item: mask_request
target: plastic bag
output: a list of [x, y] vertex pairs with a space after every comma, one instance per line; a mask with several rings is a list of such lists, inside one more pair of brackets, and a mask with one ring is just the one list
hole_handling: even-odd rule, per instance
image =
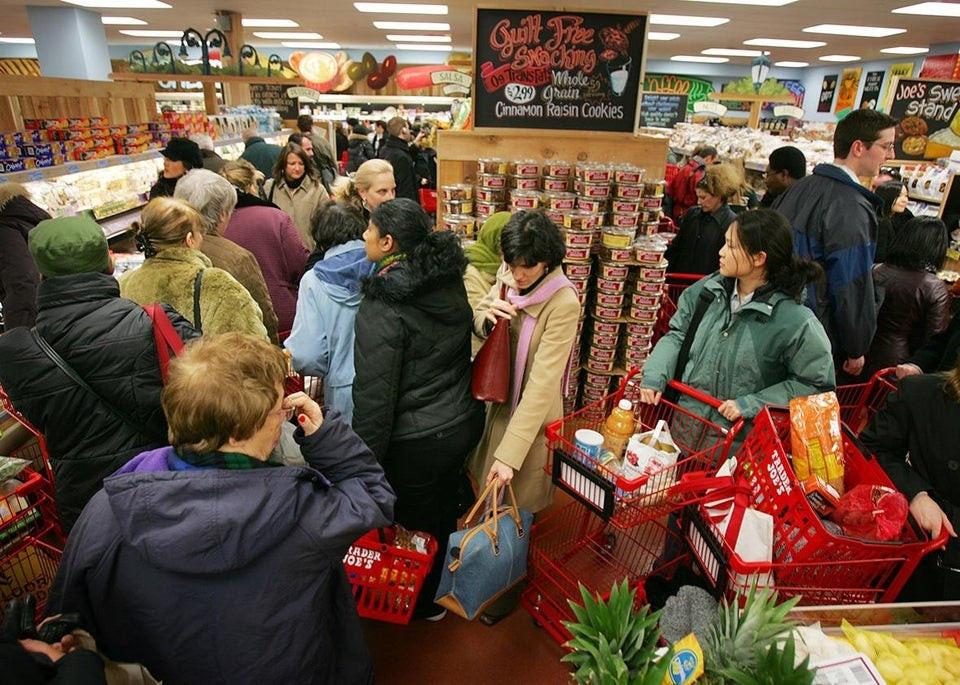
[[854, 487], [841, 496], [837, 508], [829, 518], [840, 525], [845, 535], [869, 540], [886, 541], [899, 539], [901, 530], [906, 522], [909, 506], [906, 497], [901, 493], [885, 486], [860, 484]]
[[29, 461], [20, 458], [0, 456], [0, 482], [17, 476], [26, 467], [30, 465]]
[[841, 434], [839, 405], [835, 392], [828, 392], [815, 395], [791, 399], [789, 403], [792, 452], [792, 465], [799, 480], [804, 481], [811, 475], [817, 475], [839, 492], [843, 492], [844, 459]]
[[681, 455], [680, 450], [673, 439], [666, 421], [660, 419], [653, 430], [633, 435], [628, 442], [621, 468], [621, 475], [628, 480], [634, 480], [647, 475], [650, 480], [636, 493], [641, 496], [645, 496], [641, 504], [653, 504], [664, 498], [669, 487], [675, 482], [676, 476], [674, 466]]

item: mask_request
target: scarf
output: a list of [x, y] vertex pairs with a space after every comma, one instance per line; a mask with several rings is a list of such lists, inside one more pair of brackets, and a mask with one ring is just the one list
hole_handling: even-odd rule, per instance
[[511, 216], [510, 212], [497, 212], [489, 217], [484, 223], [477, 236], [476, 242], [465, 247], [464, 252], [470, 263], [479, 270], [492, 276], [496, 275], [502, 263], [500, 251], [500, 239], [503, 228]]
[[[527, 360], [533, 335], [538, 319], [527, 312], [520, 330], [513, 374], [513, 383], [510, 414], [513, 415], [519, 403]], [[552, 296], [562, 289], [568, 287], [575, 290], [573, 284], [561, 273], [538, 285], [536, 289], [526, 295], [521, 295], [512, 288], [508, 288], [507, 295], [507, 300], [519, 309], [524, 311], [527, 307], [548, 301]], [[564, 371], [564, 393], [567, 389], [573, 348], [571, 348]], [[500, 273], [506, 273], [506, 265]]]
[[375, 266], [376, 275], [380, 276], [395, 268], [400, 265], [401, 262], [407, 259], [406, 253], [400, 252], [396, 252], [386, 256], [377, 262]]
[[268, 467], [280, 466], [278, 464], [262, 461], [240, 453], [214, 451], [203, 453], [198, 453], [185, 449], [179, 449], [176, 454], [182, 461], [195, 468], [218, 468], [230, 470], [247, 470]]
[[290, 190], [297, 190], [307, 177], [307, 173], [305, 173], [299, 178], [294, 180], [290, 179], [285, 176], [283, 180], [286, 185]]

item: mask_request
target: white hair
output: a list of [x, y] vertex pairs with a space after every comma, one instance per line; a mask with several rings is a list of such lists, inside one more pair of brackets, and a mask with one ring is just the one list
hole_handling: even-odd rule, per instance
[[227, 179], [209, 170], [203, 169], [192, 169], [178, 180], [174, 193], [174, 197], [185, 201], [192, 205], [201, 215], [204, 225], [204, 230], [207, 234], [216, 228], [224, 215], [229, 216], [236, 207], [237, 199], [236, 189]]
[[213, 151], [214, 149], [213, 140], [211, 136], [201, 133], [196, 133], [189, 136], [189, 139], [197, 144], [202, 149]]

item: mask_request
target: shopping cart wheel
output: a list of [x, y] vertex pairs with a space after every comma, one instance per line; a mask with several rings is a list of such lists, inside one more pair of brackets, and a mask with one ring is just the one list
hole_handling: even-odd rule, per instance
[[606, 540], [604, 547], [608, 552], [613, 552], [616, 547], [617, 540], [616, 536], [612, 531], [609, 531], [605, 533]]

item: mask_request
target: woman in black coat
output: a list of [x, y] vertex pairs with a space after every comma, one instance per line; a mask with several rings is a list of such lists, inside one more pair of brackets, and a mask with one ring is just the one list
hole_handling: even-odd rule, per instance
[[[409, 529], [425, 531], [436, 537], [440, 550], [445, 550], [448, 536], [456, 527], [459, 484], [466, 457], [480, 439], [484, 423], [484, 406], [471, 397], [470, 368], [472, 313], [462, 279], [467, 262], [455, 234], [434, 231], [424, 210], [413, 200], [397, 199], [381, 203], [371, 215], [364, 239], [368, 259], [376, 263], [374, 274], [365, 281], [355, 325], [355, 364], [353, 428], [382, 463], [388, 480], [397, 495], [395, 521]], [[426, 579], [413, 614], [415, 618], [440, 618], [444, 613], [433, 601], [443, 566], [436, 562]]]
[[728, 164], [717, 164], [707, 168], [703, 178], [696, 186], [697, 205], [684, 214], [676, 236], [670, 245], [665, 255], [668, 262], [667, 272], [706, 275], [717, 271], [719, 267], [719, 250], [724, 246], [726, 229], [737, 216], [728, 204], [729, 198], [739, 191], [739, 174]]

